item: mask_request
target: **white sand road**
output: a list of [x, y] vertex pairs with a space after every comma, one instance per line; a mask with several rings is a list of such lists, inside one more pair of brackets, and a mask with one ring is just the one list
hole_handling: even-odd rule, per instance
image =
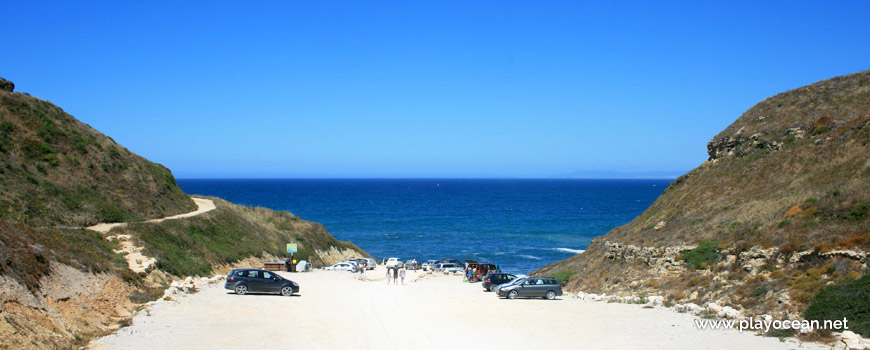
[[385, 284], [383, 267], [367, 274], [372, 281], [357, 280], [352, 273], [320, 270], [304, 273], [280, 273], [302, 285], [300, 294], [290, 297], [271, 295], [235, 295], [221, 284], [208, 286], [198, 293], [181, 298], [176, 302], [159, 302], [137, 315], [132, 325], [91, 343], [91, 349], [208, 349], [237, 348], [326, 349], [704, 349], [766, 349], [827, 348], [819, 344], [804, 343], [761, 337], [749, 332], [695, 329], [693, 316], [661, 308], [647, 309], [635, 305], [582, 301], [566, 296], [552, 300], [532, 299], [506, 300], [484, 291], [479, 283], [463, 283], [460, 276], [431, 275], [403, 286]]
[[[216, 207], [212, 200], [201, 198], [191, 197], [197, 206], [196, 210], [191, 212], [157, 219], [154, 219], [143, 221], [149, 223], [157, 223], [162, 221], [196, 216], [215, 209]], [[122, 227], [127, 225], [127, 223], [100, 223], [86, 228], [88, 229], [103, 233], [107, 233], [116, 227]]]

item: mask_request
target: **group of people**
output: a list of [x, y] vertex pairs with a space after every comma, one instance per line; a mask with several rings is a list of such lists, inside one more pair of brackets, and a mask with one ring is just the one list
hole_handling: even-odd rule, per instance
[[473, 268], [466, 268], [464, 273], [465, 279], [463, 282], [467, 281], [468, 282], [477, 282], [478, 280], [477, 268], [475, 267]]
[[392, 283], [398, 285], [399, 283], [399, 279], [401, 279], [401, 284], [404, 285], [404, 281], [406, 274], [406, 270], [404, 266], [400, 267], [394, 267], [388, 267], [386, 271], [386, 280], [388, 284]]

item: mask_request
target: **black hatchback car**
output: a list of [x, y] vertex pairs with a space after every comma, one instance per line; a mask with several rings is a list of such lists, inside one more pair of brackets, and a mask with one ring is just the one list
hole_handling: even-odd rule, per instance
[[278, 275], [273, 272], [260, 269], [244, 268], [246, 269], [234, 269], [226, 276], [225, 289], [234, 290], [236, 294], [243, 295], [250, 292], [255, 293], [277, 293], [286, 296], [290, 296], [295, 293], [299, 293], [299, 285], [292, 281], [284, 278]]
[[507, 283], [516, 279], [517, 277], [516, 275], [505, 273], [490, 273], [483, 276], [482, 281], [482, 287], [486, 290], [494, 292], [497, 292], [498, 286], [502, 284]]

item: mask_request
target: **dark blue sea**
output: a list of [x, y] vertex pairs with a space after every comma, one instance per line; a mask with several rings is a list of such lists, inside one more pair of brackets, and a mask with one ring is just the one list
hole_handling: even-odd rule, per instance
[[652, 204], [667, 186], [671, 180], [514, 179], [184, 179], [177, 182], [186, 193], [219, 197], [238, 204], [288, 211], [307, 220], [322, 223], [336, 239], [351, 241], [379, 260], [385, 257], [415, 258], [419, 261], [444, 258], [469, 259], [498, 264], [507, 272], [527, 273], [546, 264], [567, 258], [584, 250], [593, 238], [604, 234], [614, 227], [627, 223]]

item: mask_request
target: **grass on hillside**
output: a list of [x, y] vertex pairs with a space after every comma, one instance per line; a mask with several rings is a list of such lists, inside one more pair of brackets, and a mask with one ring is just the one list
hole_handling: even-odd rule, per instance
[[865, 337], [870, 337], [870, 274], [856, 280], [852, 280], [841, 284], [829, 286], [822, 288], [812, 301], [805, 313], [805, 320], [818, 320], [822, 322], [826, 320], [837, 320], [848, 319], [848, 329]]
[[5, 276], [10, 276], [24, 285], [32, 292], [39, 291], [39, 280], [50, 273], [50, 261], [57, 261], [81, 270], [95, 272], [110, 272], [119, 274], [127, 281], [137, 280], [127, 267], [127, 263], [123, 257], [113, 252], [118, 246], [117, 242], [108, 241], [96, 232], [80, 229], [33, 228], [7, 222], [0, 222], [0, 265], [0, 272]]
[[170, 220], [155, 224], [145, 223], [128, 225], [127, 230], [135, 233], [146, 248], [144, 254], [157, 258], [158, 268], [175, 276], [209, 276], [217, 265], [230, 264], [249, 257], [261, 257], [268, 253], [274, 256], [286, 256], [286, 243], [299, 243], [299, 251], [293, 255], [296, 260], [307, 260], [315, 264], [323, 263], [314, 250], [327, 250], [332, 246], [340, 250], [351, 248], [361, 252], [359, 256], [366, 256], [354, 244], [337, 240], [318, 224], [304, 221], [288, 212], [271, 211], [267, 209], [242, 207], [215, 198], [218, 209], [202, 215], [183, 220]]
[[49, 102], [25, 94], [0, 91], [0, 183], [0, 219], [24, 223], [33, 226], [86, 226], [100, 222], [117, 222], [171, 215], [192, 210], [196, 206], [177, 185], [169, 169], [134, 154], [111, 139], [77, 120]]

